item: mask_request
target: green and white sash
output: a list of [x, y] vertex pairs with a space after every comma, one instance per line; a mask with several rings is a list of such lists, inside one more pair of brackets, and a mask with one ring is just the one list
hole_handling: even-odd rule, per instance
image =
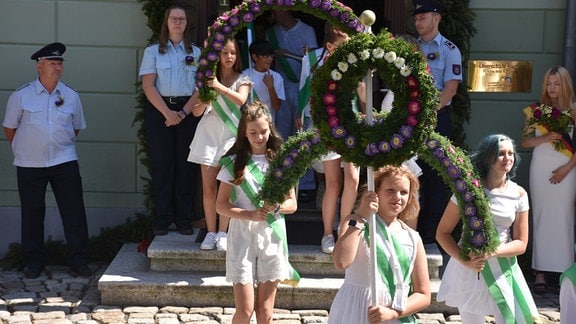
[[241, 116], [241, 112], [238, 106], [229, 99], [224, 96], [219, 94], [216, 99], [211, 102], [212, 106], [214, 110], [232, 134], [237, 135], [237, 127], [239, 123]]
[[301, 85], [299, 90], [298, 105], [298, 116], [302, 116], [302, 114], [307, 105], [309, 104], [311, 96], [311, 75], [312, 77], [311, 67], [317, 64], [318, 58], [316, 51], [312, 50], [307, 54], [308, 60], [303, 60], [302, 71], [306, 71], [307, 75], [304, 81], [301, 80]]
[[[298, 82], [299, 78], [293, 70], [290, 64], [285, 57], [281, 56], [276, 56], [276, 58], [280, 64], [282, 70], [287, 79], [291, 82]], [[273, 28], [270, 28], [266, 33], [271, 43], [276, 50], [280, 49], [279, 43], [275, 32]]]
[[516, 278], [523, 278], [523, 275], [517, 263], [517, 257], [499, 257], [487, 259], [484, 270], [481, 273], [496, 304], [507, 324], [514, 323], [541, 323], [541, 319], [527, 284], [524, 280], [516, 280]]
[[[380, 217], [376, 216], [376, 230], [377, 236], [375, 240], [376, 244], [377, 261], [378, 263], [377, 267], [380, 277], [390, 293], [392, 300], [391, 308], [402, 311], [406, 309], [408, 296], [411, 292], [411, 276], [417, 251], [415, 232], [408, 231], [414, 246], [411, 256], [397, 239], [390, 234], [385, 223]], [[399, 319], [403, 323], [416, 323], [415, 317], [412, 315]], [[367, 223], [364, 233], [367, 242], [370, 244], [369, 227]]]
[[[299, 283], [300, 277], [299, 273], [293, 267], [289, 261], [289, 255], [286, 230], [284, 219], [284, 215], [280, 213], [269, 213], [267, 216], [267, 223], [272, 228], [273, 232], [282, 243], [284, 252], [285, 260], [289, 270], [289, 279], [282, 281], [282, 283], [295, 286]], [[258, 208], [263, 205], [263, 201], [257, 200], [257, 197], [259, 189], [255, 185], [263, 183], [265, 176], [264, 172], [258, 167], [252, 159], [249, 159], [246, 167], [245, 178], [242, 182], [239, 187], [249, 199], [254, 207]], [[221, 159], [220, 164], [234, 177], [234, 161], [231, 156], [226, 156]], [[234, 191], [232, 191], [231, 199], [233, 203], [236, 201], [236, 196]]]

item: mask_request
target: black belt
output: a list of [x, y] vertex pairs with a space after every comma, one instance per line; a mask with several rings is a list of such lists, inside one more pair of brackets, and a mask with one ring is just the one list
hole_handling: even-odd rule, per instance
[[191, 96], [164, 96], [162, 97], [165, 102], [169, 104], [182, 104], [187, 102]]

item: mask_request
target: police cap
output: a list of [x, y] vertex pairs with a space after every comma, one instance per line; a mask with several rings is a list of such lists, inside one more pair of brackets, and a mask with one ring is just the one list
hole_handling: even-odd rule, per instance
[[415, 0], [413, 1], [414, 5], [414, 10], [413, 15], [415, 15], [421, 13], [431, 12], [442, 13], [445, 9], [445, 7], [441, 1], [442, 0]]
[[42, 48], [33, 54], [30, 59], [38, 61], [43, 59], [54, 60], [64, 60], [62, 54], [67, 50], [64, 44], [57, 42], [46, 45]]

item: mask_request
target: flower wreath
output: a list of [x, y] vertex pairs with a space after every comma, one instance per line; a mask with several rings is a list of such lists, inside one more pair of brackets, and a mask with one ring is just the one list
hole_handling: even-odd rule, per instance
[[[262, 200], [273, 202], [282, 202], [290, 188], [294, 187], [310, 165], [330, 149], [342, 155], [343, 159], [364, 167], [368, 166], [378, 168], [387, 164], [397, 165], [417, 154], [439, 172], [458, 199], [463, 222], [462, 257], [466, 259], [469, 253], [489, 253], [495, 251], [499, 243], [486, 198], [480, 182], [468, 157], [460, 148], [453, 146], [449, 140], [433, 131], [436, 121], [437, 92], [433, 80], [421, 55], [411, 44], [399, 39], [394, 39], [388, 31], [375, 36], [370, 34], [358, 34], [339, 47], [315, 73], [311, 84], [313, 96], [311, 105], [312, 117], [318, 130], [305, 132], [291, 138], [286, 142], [271, 165], [260, 194]], [[373, 68], [395, 94], [393, 108], [389, 114], [375, 113], [373, 124], [369, 125], [362, 116], [352, 111], [351, 104], [358, 82], [365, 76], [367, 71]]]
[[216, 98], [216, 92], [206, 85], [207, 78], [215, 75], [220, 52], [227, 40], [234, 36], [237, 32], [249, 26], [263, 12], [276, 9], [298, 11], [312, 14], [316, 17], [329, 22], [347, 32], [351, 34], [363, 31], [364, 27], [350, 8], [335, 0], [245, 0], [234, 8], [217, 18], [208, 29], [208, 36], [204, 43], [204, 48], [201, 54], [196, 75], [196, 86], [200, 91], [199, 96], [202, 101], [207, 102]]

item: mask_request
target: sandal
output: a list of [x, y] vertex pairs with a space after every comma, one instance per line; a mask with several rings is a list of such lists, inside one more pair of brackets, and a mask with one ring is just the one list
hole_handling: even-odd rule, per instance
[[534, 283], [534, 292], [540, 294], [546, 293], [548, 289], [548, 287], [546, 283], [544, 282], [537, 282], [539, 283]]

